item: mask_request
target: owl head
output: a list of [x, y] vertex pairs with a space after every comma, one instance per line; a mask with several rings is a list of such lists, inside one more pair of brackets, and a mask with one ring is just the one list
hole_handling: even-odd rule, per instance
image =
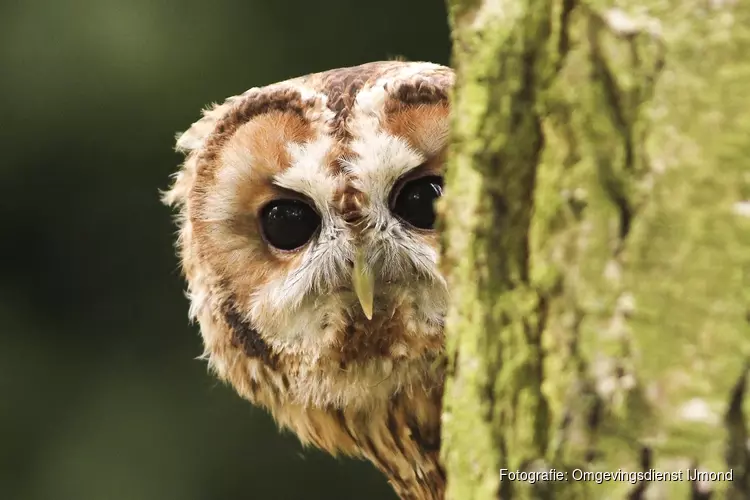
[[441, 382], [434, 363], [443, 349], [443, 323], [449, 294], [438, 266], [438, 238], [435, 231], [435, 200], [441, 196], [444, 153], [449, 127], [448, 94], [454, 78], [450, 69], [431, 63], [387, 61], [313, 74], [250, 90], [211, 108], [177, 140], [177, 149], [187, 156], [163, 200], [178, 209], [178, 246], [191, 303], [190, 315], [199, 322], [207, 361], [220, 377], [230, 382], [241, 395], [278, 413], [331, 408], [370, 409], [386, 403], [395, 395], [428, 390]]

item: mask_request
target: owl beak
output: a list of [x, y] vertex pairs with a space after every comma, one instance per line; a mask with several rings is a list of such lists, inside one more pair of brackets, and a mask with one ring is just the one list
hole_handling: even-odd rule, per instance
[[354, 263], [353, 274], [353, 286], [364, 313], [368, 320], [372, 319], [373, 311], [374, 289], [374, 278], [371, 271], [366, 264], [365, 259], [364, 252], [359, 251]]

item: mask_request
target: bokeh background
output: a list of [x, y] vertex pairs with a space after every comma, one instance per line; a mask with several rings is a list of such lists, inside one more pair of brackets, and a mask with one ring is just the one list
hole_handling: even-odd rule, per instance
[[202, 351], [198, 331], [187, 322], [187, 303], [172, 244], [174, 231], [169, 210], [159, 204], [158, 193], [182, 159], [173, 151], [174, 135], [198, 118], [202, 106], [253, 87], [314, 71], [395, 57], [449, 63], [450, 44], [444, 4], [438, 0], [382, 0], [375, 2], [339, 0], [2, 0], [0, 7], [0, 339], [0, 500], [92, 500], [393, 499], [389, 486], [368, 463], [330, 457], [301, 446], [294, 436], [280, 433], [266, 413], [245, 402], [208, 374], [204, 363], [195, 359]]

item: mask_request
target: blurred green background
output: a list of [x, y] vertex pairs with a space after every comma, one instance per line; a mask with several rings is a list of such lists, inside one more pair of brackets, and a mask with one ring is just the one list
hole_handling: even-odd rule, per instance
[[447, 64], [450, 46], [445, 7], [441, 0], [382, 0], [378, 2], [282, 0], [2, 0], [0, 14], [0, 252], [0, 500], [135, 500], [344, 499], [395, 498], [386, 482], [368, 463], [333, 458], [301, 446], [293, 435], [279, 433], [267, 414], [245, 402], [207, 373], [205, 363], [194, 359], [202, 352], [198, 331], [187, 322], [187, 303], [174, 254], [171, 212], [158, 201], [158, 189], [165, 188], [182, 158], [173, 152], [174, 134], [193, 123], [204, 105], [264, 84], [310, 72], [398, 56]]

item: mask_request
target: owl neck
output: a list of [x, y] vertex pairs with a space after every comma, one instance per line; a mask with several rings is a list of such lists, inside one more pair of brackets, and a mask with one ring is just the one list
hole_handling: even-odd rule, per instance
[[230, 309], [225, 314], [225, 320], [232, 332], [232, 344], [235, 349], [241, 349], [248, 359], [248, 363], [235, 363], [226, 375], [245, 398], [268, 409], [279, 424], [294, 431], [303, 443], [309, 443], [333, 454], [339, 453], [366, 458], [382, 471], [402, 500], [440, 500], [444, 499], [445, 475], [440, 460], [440, 423], [444, 373], [444, 360], [425, 359], [424, 371], [432, 375], [408, 390], [402, 390], [386, 400], [376, 401], [366, 406], [350, 405], [336, 408], [303, 406], [288, 400], [286, 396], [289, 386], [289, 379], [278, 371], [280, 360], [264, 342], [255, 329]]
[[[395, 402], [384, 417], [386, 430], [385, 438], [376, 443], [372, 442], [365, 444], [363, 454], [384, 473], [402, 500], [440, 500], [444, 499], [445, 483], [445, 473], [440, 460], [440, 417], [442, 390], [424, 395], [424, 400], [420, 401], [405, 396]], [[383, 432], [375, 431], [375, 436], [383, 436]]]
[[339, 450], [366, 458], [384, 473], [400, 498], [404, 500], [440, 500], [444, 499], [445, 481], [444, 470], [440, 462], [440, 416], [442, 392], [442, 387], [427, 391], [397, 395], [381, 408], [365, 412], [361, 411], [334, 410], [331, 414], [335, 423], [352, 446], [338, 446]]

